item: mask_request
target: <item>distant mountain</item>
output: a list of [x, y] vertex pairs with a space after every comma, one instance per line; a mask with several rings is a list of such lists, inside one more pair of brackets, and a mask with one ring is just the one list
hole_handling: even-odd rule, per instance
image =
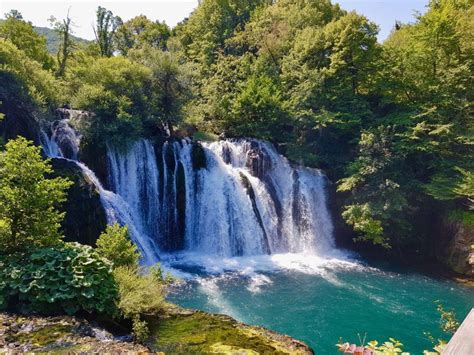
[[[59, 37], [56, 31], [50, 28], [44, 27], [39, 27], [33, 26], [36, 31], [36, 32], [46, 37], [47, 41], [47, 48], [49, 53], [53, 54], [57, 53], [59, 45]], [[87, 44], [91, 42], [91, 41], [80, 38], [75, 36], [71, 36], [74, 41], [81, 44]]]
[[[49, 53], [52, 54], [56, 54], [58, 50], [59, 46], [59, 37], [55, 30], [45, 27], [40, 27], [34, 26], [35, 31], [41, 35], [45, 36], [47, 41], [47, 48]], [[82, 44], [87, 44], [91, 42], [91, 41], [81, 38], [75, 36], [71, 36], [73, 40], [77, 43]], [[0, 19], [0, 23], [6, 20], [4, 20], [4, 19]]]

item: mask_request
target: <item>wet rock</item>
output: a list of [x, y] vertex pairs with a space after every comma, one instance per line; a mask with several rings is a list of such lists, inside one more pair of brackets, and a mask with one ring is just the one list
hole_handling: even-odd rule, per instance
[[474, 226], [460, 221], [455, 221], [445, 218], [441, 230], [441, 237], [444, 242], [439, 254], [439, 259], [457, 273], [467, 276], [474, 277]]
[[91, 327], [87, 321], [68, 316], [56, 317], [21, 317], [17, 315], [0, 313], [0, 353], [52, 352], [57, 353], [132, 353], [150, 353], [149, 349], [142, 345], [129, 342], [125, 342], [115, 338], [106, 330], [96, 327]]
[[95, 186], [87, 177], [83, 175], [82, 171], [74, 162], [62, 159], [52, 159], [52, 163], [54, 171], [54, 176], [66, 177], [75, 183], [68, 190], [67, 201], [63, 204], [62, 208], [66, 213], [62, 226], [66, 237], [65, 241], [76, 241], [83, 244], [94, 245], [99, 235], [106, 228], [106, 215], [100, 199], [99, 192]]
[[262, 149], [260, 147], [259, 143], [255, 141], [250, 141], [250, 148], [247, 152], [246, 161], [246, 165], [252, 175], [261, 179], [265, 176], [266, 172], [272, 168], [272, 162], [270, 158], [266, 152]]

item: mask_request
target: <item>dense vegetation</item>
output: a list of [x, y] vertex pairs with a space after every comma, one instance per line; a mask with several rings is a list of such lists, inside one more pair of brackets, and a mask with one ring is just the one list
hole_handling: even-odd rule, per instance
[[378, 27], [364, 16], [343, 10], [329, 1], [292, 0], [268, 1], [204, 0], [189, 17], [173, 29], [141, 15], [125, 22], [104, 8], [98, 8], [95, 28], [96, 42], [78, 44], [72, 36], [69, 18], [52, 21], [61, 42], [54, 58], [47, 53], [44, 39], [14, 10], [0, 25], [0, 60], [3, 75], [12, 75], [16, 79], [6, 81], [0, 99], [6, 105], [20, 94], [28, 98], [39, 114], [62, 104], [96, 112], [86, 127], [81, 127], [85, 140], [100, 145], [109, 140], [129, 141], [139, 136], [158, 137], [168, 131], [174, 134], [208, 133], [229, 136], [250, 136], [273, 141], [291, 160], [324, 169], [337, 186], [340, 213], [358, 238], [405, 254], [413, 249], [429, 256], [434, 214], [439, 220], [452, 210], [450, 217], [472, 224], [473, 175], [472, 134], [474, 8], [472, 0], [431, 0], [426, 14], [418, 15], [412, 24], [397, 23], [389, 38], [381, 44], [377, 42]]
[[46, 314], [74, 314], [79, 313], [100, 314], [112, 319], [129, 318], [133, 323], [133, 331], [137, 340], [143, 341], [148, 337], [147, 323], [141, 319], [141, 315], [157, 313], [163, 305], [163, 279], [159, 265], [149, 270], [140, 269], [138, 248], [129, 240], [127, 228], [116, 225], [108, 226], [98, 239], [96, 248], [76, 243], [64, 243], [58, 226], [65, 215], [57, 210], [65, 199], [65, 192], [71, 183], [68, 179], [50, 177], [52, 170], [50, 160], [43, 160], [40, 153], [41, 149], [22, 137], [6, 142], [5, 150], [0, 153], [0, 242], [2, 246], [0, 253], [0, 310]]
[[[66, 106], [95, 112], [81, 129], [83, 143], [97, 148], [112, 140], [124, 144], [142, 136], [153, 139], [188, 134], [199, 136], [249, 136], [271, 141], [294, 162], [324, 169], [337, 186], [340, 214], [357, 238], [405, 255], [414, 250], [427, 257], [432, 253], [431, 242], [436, 220], [447, 217], [473, 225], [474, 191], [473, 130], [474, 0], [431, 0], [426, 14], [417, 16], [413, 24], [397, 24], [385, 43], [377, 43], [378, 26], [356, 12], [348, 12], [326, 0], [203, 0], [191, 16], [173, 29], [142, 15], [125, 22], [107, 10], [99, 6], [95, 27], [96, 41], [78, 41], [72, 34], [70, 18], [51, 20], [57, 43], [53, 56], [48, 52], [47, 39], [13, 9], [0, 24], [0, 120], [29, 112], [36, 118], [48, 120], [57, 107]], [[96, 248], [63, 242], [59, 224], [65, 215], [58, 211], [71, 183], [63, 178], [51, 178], [51, 162], [42, 159], [39, 149], [23, 138], [0, 143], [0, 308], [43, 313], [93, 313], [130, 321], [137, 340], [145, 340], [150, 333], [144, 315], [157, 313], [164, 303], [163, 278], [159, 266], [146, 271], [139, 267], [139, 253], [128, 237], [127, 227], [111, 226], [99, 237]]]

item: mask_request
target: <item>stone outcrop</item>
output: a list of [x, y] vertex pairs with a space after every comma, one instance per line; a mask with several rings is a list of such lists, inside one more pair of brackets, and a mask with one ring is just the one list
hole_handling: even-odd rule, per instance
[[440, 259], [454, 271], [460, 274], [472, 277], [474, 277], [474, 225], [470, 225], [461, 221], [455, 221], [445, 218], [442, 236], [445, 242], [441, 252]]
[[115, 336], [101, 328], [92, 326], [88, 321], [67, 316], [53, 317], [22, 316], [0, 313], [0, 353], [16, 354], [23, 353], [60, 353], [64, 354], [87, 353], [106, 353], [110, 354], [133, 353], [150, 353], [147, 347], [131, 342], [132, 336]]
[[68, 178], [75, 183], [69, 188], [68, 193], [67, 200], [62, 207], [66, 214], [62, 227], [66, 237], [66, 241], [76, 241], [83, 244], [94, 245], [96, 240], [100, 234], [106, 227], [106, 215], [100, 200], [99, 192], [96, 187], [82, 172], [82, 171], [74, 162], [63, 159], [52, 159], [52, 163], [54, 171], [54, 176], [60, 176]]
[[171, 354], [175, 353], [186, 354], [206, 353], [261, 354], [313, 354], [313, 350], [302, 342], [288, 336], [274, 332], [262, 327], [251, 326], [241, 323], [226, 315], [210, 314], [205, 312], [183, 308], [169, 304], [158, 318], [152, 318], [148, 320], [151, 327], [152, 338], [148, 344], [152, 350]]
[[179, 307], [168, 303], [159, 315], [150, 315], [146, 317], [151, 330], [149, 339], [143, 345], [132, 342], [133, 338], [126, 330], [116, 325], [113, 333], [86, 320], [68, 316], [46, 317], [17, 315], [0, 313], [0, 352], [13, 353], [39, 352], [76, 354], [97, 353], [119, 354], [123, 353], [162, 354], [201, 354], [205, 353], [234, 354], [291, 354], [298, 355], [313, 354], [312, 349], [302, 342], [285, 335], [279, 334], [265, 328], [246, 325], [238, 322], [229, 316], [213, 314]]

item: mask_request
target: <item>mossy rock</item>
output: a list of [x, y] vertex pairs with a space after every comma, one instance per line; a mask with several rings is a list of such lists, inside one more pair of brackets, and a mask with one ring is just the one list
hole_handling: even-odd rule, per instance
[[55, 325], [46, 326], [34, 331], [30, 332], [19, 332], [13, 336], [13, 340], [20, 343], [29, 344], [41, 347], [49, 345], [53, 343], [67, 335], [71, 332], [73, 327], [71, 325], [53, 324]]
[[306, 345], [285, 335], [281, 335], [260, 327], [253, 327], [240, 323], [228, 316], [210, 314], [200, 311], [184, 310], [178, 307], [170, 306], [160, 317], [148, 319], [150, 326], [153, 341], [149, 346], [155, 351], [162, 351], [166, 353], [227, 353], [250, 354], [313, 354], [312, 350]]
[[82, 171], [74, 162], [63, 159], [52, 159], [52, 164], [54, 171], [53, 176], [59, 176], [67, 178], [73, 181], [73, 185], [67, 190], [67, 200], [60, 208], [67, 213], [61, 225], [65, 234], [65, 241], [75, 241], [83, 244], [94, 245], [98, 237], [107, 225], [106, 214], [100, 199], [100, 195], [95, 185], [84, 175]]

